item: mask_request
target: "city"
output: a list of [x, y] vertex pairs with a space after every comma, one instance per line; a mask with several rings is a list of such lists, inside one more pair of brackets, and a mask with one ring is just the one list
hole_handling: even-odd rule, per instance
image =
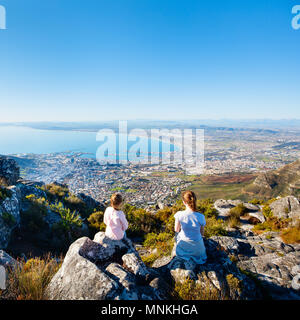
[[[23, 160], [21, 164], [21, 174], [24, 179], [46, 183], [57, 182], [67, 184], [73, 193], [84, 193], [101, 202], [105, 202], [109, 200], [111, 194], [115, 192], [122, 192], [128, 203], [142, 207], [153, 208], [159, 208], [173, 204], [181, 191], [189, 187], [192, 183], [185, 179], [187, 175], [184, 165], [179, 163], [145, 164], [132, 163], [120, 164], [98, 163], [96, 159], [86, 154], [78, 152], [65, 152], [65, 153], [14, 155]], [[297, 130], [292, 131], [284, 130], [275, 132], [271, 130], [234, 129], [234, 133], [227, 128], [211, 128], [205, 132], [205, 165], [202, 175], [220, 175], [228, 173], [254, 173], [276, 169], [299, 158], [300, 134]]]

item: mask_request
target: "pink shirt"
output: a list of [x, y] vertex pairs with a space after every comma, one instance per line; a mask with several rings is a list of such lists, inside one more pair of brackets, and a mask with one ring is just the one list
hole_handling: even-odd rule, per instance
[[120, 240], [124, 237], [124, 233], [125, 231], [128, 227], [128, 223], [126, 219], [125, 214], [121, 211], [116, 210], [112, 207], [108, 207], [105, 211], [104, 216], [104, 223], [106, 224], [106, 228], [105, 235], [111, 239], [116, 240]]

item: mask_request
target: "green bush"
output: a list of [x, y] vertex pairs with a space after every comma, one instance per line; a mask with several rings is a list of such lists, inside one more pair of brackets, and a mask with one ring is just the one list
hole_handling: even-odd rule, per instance
[[255, 198], [250, 201], [249, 202], [250, 204], [257, 205], [263, 205], [264, 204], [264, 200], [260, 200]]
[[262, 212], [266, 219], [271, 218], [273, 215], [273, 213], [269, 205], [267, 204], [263, 207]]
[[197, 211], [198, 211], [204, 214], [206, 218], [213, 217], [217, 217], [218, 215], [218, 211], [215, 209], [213, 200], [209, 199], [204, 199], [202, 200], [198, 200], [197, 203]]
[[105, 214], [101, 211], [96, 211], [89, 216], [88, 220], [90, 227], [97, 230], [98, 231], [105, 231], [106, 227], [103, 221], [104, 215]]
[[146, 235], [146, 238], [143, 244], [143, 246], [147, 248], [156, 249], [156, 252], [148, 255], [142, 256], [142, 259], [146, 265], [151, 266], [153, 262], [157, 259], [162, 256], [169, 256], [171, 253], [175, 243], [173, 235], [168, 233], [163, 232], [158, 234], [154, 233], [150, 233]]
[[44, 219], [47, 214], [47, 206], [48, 204], [45, 198], [38, 198], [34, 195], [33, 194], [26, 197], [27, 201], [29, 202], [29, 206], [28, 210], [24, 211], [21, 211], [21, 219], [22, 223], [26, 230], [30, 232], [34, 235], [36, 233], [40, 232], [47, 225]]
[[208, 278], [203, 271], [202, 274], [198, 276], [198, 280], [196, 281], [188, 278], [182, 282], [176, 282], [174, 290], [173, 295], [175, 299], [184, 300], [223, 300], [227, 299], [226, 296], [213, 286]]
[[253, 227], [253, 231], [256, 231], [258, 234], [260, 231], [267, 232], [272, 231], [277, 232], [288, 227], [291, 220], [292, 219], [286, 219], [270, 216], [272, 217], [267, 218], [267, 219], [264, 223], [260, 223], [256, 225]]
[[123, 210], [126, 216], [129, 226], [127, 231], [127, 235], [133, 237], [140, 237], [144, 238], [146, 234], [150, 233], [151, 232], [159, 232], [160, 223], [156, 216], [151, 213], [148, 212], [144, 209], [139, 209], [134, 206], [132, 206], [128, 204], [127, 204], [123, 206]]
[[229, 215], [230, 217], [234, 217], [239, 218], [244, 215], [248, 212], [247, 208], [242, 204], [239, 204], [239, 205], [231, 209], [230, 208]]
[[41, 187], [41, 190], [45, 191], [50, 202], [57, 200], [57, 197], [60, 201], [61, 200], [65, 198], [69, 195], [69, 189], [66, 187], [60, 186], [54, 183], [50, 183], [52, 184], [45, 185]]
[[65, 208], [62, 202], [60, 202], [55, 204], [50, 205], [51, 210], [60, 214], [61, 220], [60, 222], [64, 227], [66, 231], [70, 231], [73, 227], [79, 227], [79, 229], [82, 225], [82, 220], [79, 214], [78, 215], [76, 211], [71, 212], [70, 208]]
[[225, 224], [223, 220], [219, 219], [214, 218], [216, 217], [211, 217], [206, 219], [206, 225], [204, 231], [204, 236], [207, 238], [209, 238], [213, 236], [226, 236], [228, 233], [225, 228]]
[[62, 201], [65, 207], [69, 208], [72, 211], [76, 211], [84, 218], [89, 216], [92, 212], [92, 210], [88, 208], [85, 202], [73, 194], [70, 194], [70, 195], [62, 199]]

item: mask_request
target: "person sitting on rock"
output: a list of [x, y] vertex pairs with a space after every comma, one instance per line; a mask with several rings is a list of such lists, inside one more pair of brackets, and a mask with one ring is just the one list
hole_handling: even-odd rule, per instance
[[204, 231], [204, 227], [206, 224], [205, 217], [202, 213], [196, 212], [196, 196], [194, 192], [190, 191], [185, 191], [182, 195], [182, 199], [184, 204], [186, 208], [184, 211], [180, 211], [175, 214], [175, 222], [176, 242], [176, 256], [184, 260], [188, 260], [192, 259], [195, 263], [200, 264], [205, 263], [207, 258], [206, 251], [203, 240]]
[[122, 197], [120, 193], [116, 193], [111, 196], [110, 202], [111, 200], [111, 206], [107, 208], [106, 209], [104, 215], [104, 222], [106, 226], [106, 228], [105, 235], [109, 238], [113, 240], [122, 240], [128, 227], [128, 223], [126, 219], [125, 215], [121, 208], [123, 201]]

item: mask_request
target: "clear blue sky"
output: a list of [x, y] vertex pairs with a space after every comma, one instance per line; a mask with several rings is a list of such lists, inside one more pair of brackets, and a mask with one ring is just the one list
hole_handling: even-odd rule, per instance
[[7, 30], [0, 30], [0, 122], [11, 121], [61, 121], [138, 119], [267, 118], [300, 118], [300, 31], [293, 30], [291, 26], [292, 15], [291, 10], [300, 0], [138, 0], [0, 0], [0, 5], [5, 5], [7, 12]]

